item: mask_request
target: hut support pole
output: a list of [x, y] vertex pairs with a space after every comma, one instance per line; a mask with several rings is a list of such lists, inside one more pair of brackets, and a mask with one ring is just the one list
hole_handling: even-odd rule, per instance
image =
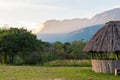
[[120, 59], [119, 58], [119, 56], [117, 52], [116, 54], [116, 60]]
[[91, 59], [94, 59], [94, 56], [92, 52], [91, 55]]
[[100, 53], [100, 57], [102, 60], [102, 53]]

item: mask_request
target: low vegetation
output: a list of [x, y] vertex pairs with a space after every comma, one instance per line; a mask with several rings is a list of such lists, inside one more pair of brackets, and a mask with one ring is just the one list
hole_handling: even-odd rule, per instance
[[54, 60], [56, 61], [52, 61], [44, 63], [43, 66], [48, 67], [91, 67], [91, 63], [90, 60]]

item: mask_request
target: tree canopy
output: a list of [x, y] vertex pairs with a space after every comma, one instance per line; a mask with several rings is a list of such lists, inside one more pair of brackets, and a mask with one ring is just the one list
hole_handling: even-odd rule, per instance
[[0, 32], [0, 49], [2, 60], [4, 63], [5, 63], [13, 59], [13, 57], [17, 54], [23, 53], [30, 52], [34, 51], [36, 46], [36, 40], [37, 40], [35, 35], [31, 34], [31, 32], [26, 30], [27, 29], [22, 28], [18, 29], [19, 28], [12, 28], [8, 29], [1, 29]]

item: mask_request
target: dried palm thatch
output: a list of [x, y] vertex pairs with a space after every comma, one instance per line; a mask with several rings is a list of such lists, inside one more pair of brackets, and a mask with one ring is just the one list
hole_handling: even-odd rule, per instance
[[115, 53], [120, 52], [120, 21], [111, 21], [107, 23], [93, 36], [93, 37], [87, 44], [84, 49], [83, 51], [85, 52], [89, 52], [102, 53], [109, 53], [114, 52]]

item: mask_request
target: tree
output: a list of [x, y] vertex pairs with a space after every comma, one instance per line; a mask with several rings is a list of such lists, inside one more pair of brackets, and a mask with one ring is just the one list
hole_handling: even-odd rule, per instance
[[31, 52], [35, 51], [36, 47], [37, 43], [36, 45], [36, 40], [37, 40], [35, 35], [31, 34], [31, 31], [27, 31], [27, 30], [23, 28], [17, 29], [19, 28], [9, 28], [11, 29], [6, 29], [2, 30], [1, 28], [0, 32], [1, 36], [0, 34], [0, 49], [2, 60], [4, 63], [10, 62], [11, 61], [13, 62], [14, 55], [15, 56], [19, 54], [31, 53]]
[[56, 41], [53, 45], [54, 49], [54, 53], [57, 54], [58, 54], [60, 60], [61, 59], [65, 59], [66, 57], [65, 49], [64, 48], [62, 43], [57, 41], [57, 43]]
[[87, 57], [88, 56], [84, 53], [82, 51], [86, 43], [87, 42], [83, 42], [82, 40], [80, 41], [75, 41], [71, 43], [71, 58], [74, 59], [86, 59]]

